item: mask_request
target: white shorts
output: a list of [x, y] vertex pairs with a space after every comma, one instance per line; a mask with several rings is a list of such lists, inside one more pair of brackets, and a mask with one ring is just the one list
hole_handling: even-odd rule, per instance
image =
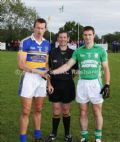
[[98, 104], [103, 102], [102, 94], [100, 94], [101, 88], [100, 81], [99, 83], [98, 79], [90, 80], [86, 80], [80, 79], [78, 82], [77, 87], [77, 91], [76, 100], [78, 103], [82, 103], [85, 104], [83, 103], [91, 102], [93, 104]]
[[21, 80], [19, 90], [19, 95], [23, 97], [29, 98], [36, 97], [45, 97], [46, 95], [46, 89], [47, 81], [42, 78], [39, 74], [29, 73], [27, 71]]

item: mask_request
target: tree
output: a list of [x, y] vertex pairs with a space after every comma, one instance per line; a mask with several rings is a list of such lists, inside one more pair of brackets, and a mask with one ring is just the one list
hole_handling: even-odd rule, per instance
[[44, 35], [45, 39], [46, 39], [50, 41], [50, 33], [51, 35], [51, 42], [53, 42], [54, 43], [56, 39], [55, 40], [55, 35], [52, 31], [51, 34], [49, 30], [47, 30]]
[[[9, 41], [13, 39], [13, 40], [17, 39], [21, 39], [29, 34], [32, 30], [34, 20], [39, 16], [34, 8], [26, 7], [24, 3], [21, 2], [21, 0], [2, 0], [0, 4], [0, 14], [1, 18], [0, 31], [1, 29], [3, 33], [1, 38], [0, 36], [0, 41], [4, 41], [7, 40]], [[22, 30], [24, 34], [21, 34], [21, 32]], [[25, 30], [26, 32], [23, 31]]]
[[70, 22], [66, 22], [64, 26], [59, 28], [59, 30], [65, 29], [64, 30], [68, 31], [68, 32], [70, 35], [71, 40], [76, 40], [77, 42], [78, 38], [78, 32], [79, 34], [79, 39], [82, 39], [82, 34], [83, 26], [78, 23], [77, 23], [74, 21], [68, 21]]
[[110, 44], [114, 41], [120, 42], [120, 32], [115, 32], [112, 34], [110, 33], [102, 36], [103, 39]]
[[[83, 34], [83, 26], [81, 24], [77, 23], [74, 21], [68, 21], [70, 22], [66, 22], [64, 26], [59, 28], [59, 30], [63, 30], [68, 31], [68, 32], [70, 35], [71, 40], [75, 41], [73, 40], [77, 41], [79, 38], [79, 40], [83, 40], [83, 36], [82, 38]], [[96, 34], [95, 38], [95, 42], [99, 42], [99, 38]]]

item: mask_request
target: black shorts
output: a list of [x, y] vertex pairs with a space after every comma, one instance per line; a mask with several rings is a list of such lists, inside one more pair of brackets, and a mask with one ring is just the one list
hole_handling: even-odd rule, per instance
[[54, 90], [53, 94], [48, 94], [49, 98], [49, 101], [52, 102], [56, 102], [69, 103], [73, 100], [75, 99], [75, 85], [73, 80], [69, 80], [65, 81], [67, 80], [63, 81], [64, 80], [60, 81], [62, 80], [57, 81], [59, 80], [53, 80], [55, 81], [51, 80], [51, 82], [54, 88]]

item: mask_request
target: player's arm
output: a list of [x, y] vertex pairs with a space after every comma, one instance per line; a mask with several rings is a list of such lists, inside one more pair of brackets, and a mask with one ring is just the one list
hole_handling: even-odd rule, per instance
[[39, 75], [43, 76], [47, 73], [47, 69], [46, 71], [40, 71], [40, 70], [29, 67], [26, 63], [26, 59], [27, 55], [28, 54], [24, 53], [19, 52], [18, 55], [18, 66], [20, 70], [27, 72], [41, 74]]
[[[51, 83], [51, 77], [52, 76], [48, 75], [47, 80], [47, 85], [48, 93], [51, 94], [54, 92], [54, 88]], [[49, 68], [50, 62], [49, 63], [50, 57], [50, 55], [48, 55], [46, 59], [46, 64], [47, 68]]]
[[110, 93], [110, 73], [108, 63], [108, 61], [104, 61], [106, 62], [102, 62], [103, 70], [104, 70], [105, 84], [101, 90], [101, 92], [100, 92], [103, 96], [104, 99], [109, 97]]
[[49, 58], [49, 55], [47, 55], [46, 58], [46, 67], [48, 70], [49, 66], [48, 62]]
[[70, 60], [69, 58], [69, 61], [65, 63], [65, 64], [58, 68], [52, 71], [53, 74], [60, 74], [65, 72], [69, 70], [76, 62], [75, 60], [71, 58]]
[[27, 67], [26, 61], [27, 53], [24, 53], [18, 52], [18, 67], [21, 71], [32, 72], [32, 70], [28, 65]]
[[76, 61], [76, 63], [72, 68], [72, 74], [73, 78], [77, 76], [79, 74], [78, 63]]
[[49, 94], [52, 94], [54, 92], [54, 88], [51, 83], [51, 78], [50, 75], [47, 79], [47, 86]]
[[102, 65], [104, 73], [105, 80], [105, 84], [108, 84], [109, 86], [110, 82], [110, 73], [109, 68], [108, 61], [104, 61], [106, 62], [102, 62]]

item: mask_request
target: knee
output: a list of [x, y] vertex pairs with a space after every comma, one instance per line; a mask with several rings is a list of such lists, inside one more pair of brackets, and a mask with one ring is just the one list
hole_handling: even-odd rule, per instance
[[97, 109], [99, 108], [95, 109], [94, 110], [94, 114], [97, 118], [98, 115], [98, 117], [103, 114], [102, 113], [101, 109]]
[[81, 117], [87, 117], [87, 111], [85, 110], [81, 110], [80, 113]]
[[24, 117], [28, 117], [30, 113], [30, 109], [25, 109], [25, 107], [22, 111], [22, 116]]
[[62, 116], [59, 114], [54, 114], [53, 112], [53, 118], [60, 118]]
[[34, 112], [37, 113], [41, 113], [42, 111], [42, 107], [37, 107], [39, 108], [35, 108]]
[[99, 118], [102, 117], [102, 112], [101, 108], [97, 107], [95, 107], [93, 111], [94, 115], [95, 118]]
[[70, 110], [68, 109], [63, 109], [63, 117], [69, 117], [70, 115]]
[[64, 115], [69, 116], [70, 114], [70, 104], [67, 104], [63, 106], [62, 111], [63, 115], [66, 116]]
[[59, 107], [54, 107], [53, 110], [53, 116], [56, 116], [54, 117], [59, 116], [61, 115], [61, 108]]
[[63, 117], [69, 117], [70, 116], [70, 112], [66, 113], [63, 113]]

